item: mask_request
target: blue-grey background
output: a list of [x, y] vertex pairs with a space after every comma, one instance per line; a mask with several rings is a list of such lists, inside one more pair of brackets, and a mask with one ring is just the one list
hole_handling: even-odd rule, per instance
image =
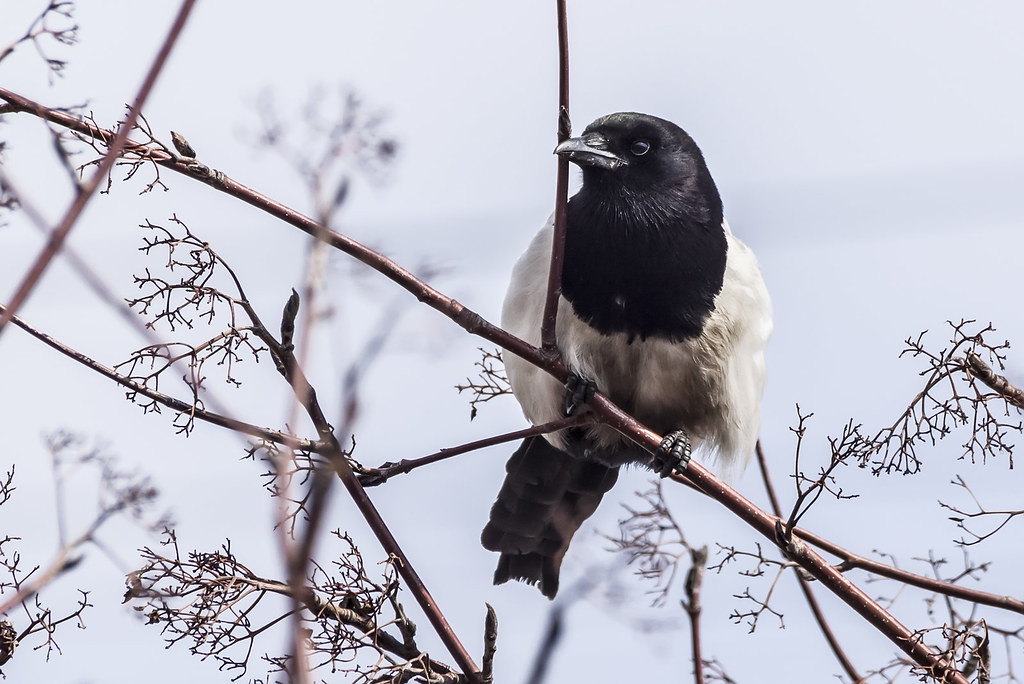
[[[796, 402], [813, 415], [804, 447], [805, 469], [826, 457], [828, 441], [851, 418], [872, 432], [893, 420], [919, 388], [916, 362], [897, 359], [904, 339], [928, 328], [935, 348], [945, 345], [946, 319], [977, 318], [1000, 328], [994, 339], [1024, 340], [1019, 310], [1024, 167], [1022, 7], [1006, 2], [611, 2], [570, 2], [572, 115], [577, 129], [608, 111], [638, 110], [675, 120], [699, 141], [722, 193], [731, 227], [759, 256], [776, 307], [762, 437], [785, 500], [790, 500]], [[553, 206], [556, 70], [554, 3], [201, 2], [144, 111], [159, 138], [181, 131], [209, 165], [299, 210], [311, 211], [308, 191], [285, 161], [252, 145], [260, 93], [271, 92], [281, 113], [298, 116], [312, 89], [357, 91], [370, 109], [383, 111], [401, 150], [386, 183], [356, 182], [335, 226], [411, 267], [435, 267], [431, 283], [495, 322], [510, 266]], [[0, 514], [1, 533], [20, 536], [25, 563], [45, 563], [56, 547], [51, 467], [40, 435], [63, 426], [96, 438], [127, 465], [151, 475], [175, 516], [181, 546], [212, 551], [228, 536], [236, 553], [264, 576], [279, 575], [272, 501], [260, 490], [259, 467], [241, 460], [244, 442], [214, 427], [200, 426], [190, 440], [172, 433], [169, 416], [142, 416], [117, 387], [10, 328], [0, 338], [0, 412], [5, 451], [0, 464], [17, 463], [17, 492]], [[342, 372], [393, 302], [404, 303], [395, 331], [363, 384], [356, 457], [367, 465], [408, 458], [524, 425], [510, 398], [485, 405], [476, 421], [452, 386], [473, 374], [479, 343], [386, 281], [334, 254], [327, 288], [333, 315], [318, 326], [308, 373], [336, 416]], [[478, 654], [485, 600], [500, 616], [497, 682], [521, 682], [537, 647], [550, 604], [531, 587], [489, 585], [494, 559], [477, 541], [511, 447], [499, 447], [444, 462], [371, 492], [373, 498], [468, 648]], [[307, 241], [293, 229], [197, 184], [169, 176], [169, 191], [140, 196], [138, 180], [95, 198], [69, 241], [121, 297], [134, 296], [131, 274], [152, 263], [139, 254], [139, 223], [177, 215], [234, 265], [264, 317], [275, 321], [291, 287], [301, 284]], [[10, 682], [227, 681], [229, 676], [173, 647], [120, 603], [123, 574], [137, 565], [133, 550], [156, 539], [120, 522], [101, 534], [115, 560], [91, 548], [83, 565], [44, 594], [56, 609], [80, 587], [92, 590], [84, 632], [67, 625], [58, 635], [62, 656], [24, 650], [4, 668]], [[1018, 474], [1001, 462], [962, 463], [956, 437], [928, 453], [924, 475], [881, 479], [847, 468], [841, 482], [860, 499], [819, 502], [804, 524], [861, 553], [886, 552], [920, 573], [929, 551], [949, 559], [949, 575], [963, 567], [955, 530], [935, 501], [970, 502], [949, 480], [960, 472], [991, 507], [1020, 507]], [[169, 24], [175, 3], [80, 2], [80, 45], [53, 50], [70, 65], [53, 85], [29, 46], [0, 64], [0, 84], [53, 106], [83, 103], [106, 125], [122, 115]], [[641, 581], [619, 568], [617, 603], [603, 593], [573, 605], [549, 681], [688, 680], [690, 637], [677, 604], [650, 610]], [[767, 615], [753, 635], [727, 615], [751, 608], [732, 594], [766, 595], [772, 578], [743, 578], [732, 566], [705, 579], [704, 649], [738, 681], [790, 681], [795, 667], [806, 681], [828, 681], [839, 671], [787, 576], [780, 581], [771, 605], [785, 613], [785, 629]], [[21, 313], [29, 322], [110, 365], [143, 343], [58, 261]], [[56, 222], [72, 195], [41, 124], [18, 115], [0, 129], [10, 148], [3, 165], [33, 205]], [[618, 562], [602, 539], [648, 476], [632, 470], [577, 539], [564, 565], [563, 587]], [[253, 423], [280, 426], [290, 414], [289, 393], [268, 364], [247, 365], [240, 390], [209, 383], [219, 400]], [[679, 487], [670, 500], [694, 543], [751, 549], [759, 539], [722, 509]], [[841, 603], [818, 591], [854, 662], [865, 672], [887, 663], [894, 648]], [[0, 231], [0, 297], [7, 300], [42, 243], [37, 233], [15, 215]], [[1020, 555], [1012, 529], [970, 554], [996, 561], [979, 587], [1014, 594]], [[338, 496], [328, 525], [353, 531], [371, 567], [382, 555], [353, 508]], [[44, 2], [3, 2], [0, 45], [16, 38]], [[907, 589], [892, 609], [912, 629], [930, 624], [923, 594]], [[72, 490], [72, 521], [87, 519], [94, 506], [85, 472]], [[765, 497], [752, 469], [734, 485], [763, 506]], [[446, 660], [409, 597], [424, 648]], [[1022, 648], [993, 648], [997, 669]], [[893, 598], [898, 586], [867, 584], [870, 593]], [[993, 624], [1013, 626], [1012, 616], [990, 613]], [[1024, 379], [1012, 351], [1008, 377]]]

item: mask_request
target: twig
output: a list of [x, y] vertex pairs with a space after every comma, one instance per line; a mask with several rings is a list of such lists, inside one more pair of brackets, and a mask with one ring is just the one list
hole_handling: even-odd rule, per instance
[[555, 603], [549, 611], [548, 620], [540, 647], [535, 657], [531, 672], [527, 679], [527, 684], [543, 684], [552, 655], [561, 639], [563, 628], [564, 614], [567, 603]]
[[[808, 605], [822, 633], [836, 658], [853, 682], [862, 682], [863, 678], [846, 654], [827, 621], [823, 612], [808, 582], [800, 573], [796, 571], [795, 575]], [[781, 507], [771, 480], [762, 446], [759, 440], [756, 445], [756, 454], [759, 467], [767, 494], [773, 511], [776, 515], [781, 517]]]
[[1011, 403], [1019, 408], [1024, 409], [1024, 392], [1010, 383], [1004, 376], [998, 375], [975, 351], [967, 351], [966, 356], [966, 365], [973, 374], [986, 385], [1003, 396]]
[[560, 430], [578, 425], [587, 420], [586, 414], [580, 414], [536, 426], [475, 441], [454, 447], [445, 448], [433, 454], [415, 459], [404, 459], [396, 463], [386, 463], [377, 468], [366, 469], [358, 473], [358, 478], [364, 487], [370, 487], [382, 484], [395, 475], [406, 474], [417, 468], [472, 451], [503, 443]]
[[[940, 506], [955, 514], [948, 519], [956, 523], [958, 527], [974, 539], [969, 540], [963, 537], [956, 542], [964, 547], [978, 544], [992, 537], [1018, 516], [1024, 515], [1024, 509], [1011, 509], [989, 510], [984, 507], [964, 480], [961, 475], [956, 475], [956, 479], [950, 483], [962, 488], [969, 494], [978, 510], [971, 512], [963, 510], [953, 505], [938, 501]], [[992, 529], [987, 532], [980, 534], [968, 528], [965, 520], [991, 516], [997, 516], [1003, 518]]]
[[692, 657], [694, 665], [694, 678], [695, 684], [704, 684], [704, 664], [701, 645], [700, 617], [702, 610], [700, 598], [705, 566], [707, 562], [708, 552], [707, 546], [703, 546], [699, 549], [691, 549], [691, 567], [688, 572], [685, 584], [686, 599], [681, 602], [690, 619]]
[[[562, 382], [567, 381], [567, 372], [561, 361], [494, 325], [456, 300], [436, 290], [387, 257], [342, 234], [324, 230], [313, 220], [231, 179], [222, 173], [191, 160], [181, 161], [153, 147], [136, 144], [134, 151], [147, 154], [155, 163], [210, 185], [312, 235], [319, 235], [331, 245], [364, 263], [416, 296], [418, 300], [443, 314], [466, 331], [498, 345], [546, 371]], [[793, 558], [920, 665], [951, 682], [966, 684], [966, 680], [948, 663], [916, 638], [910, 631], [816, 553], [805, 547], [788, 549]], [[776, 524], [780, 519], [763, 511], [719, 479], [698, 462], [691, 460], [686, 475], [672, 475], [674, 481], [693, 485], [724, 506], [773, 543], [781, 543], [776, 534]], [[602, 421], [653, 453], [661, 444], [661, 437], [648, 429], [600, 394], [595, 394], [590, 404], [593, 414]], [[44, 107], [0, 87], [0, 98], [16, 105], [19, 109], [77, 130], [85, 135], [99, 137], [103, 131], [64, 113]], [[350, 481], [343, 477], [346, 486], [357, 501], [367, 496], [353, 473]], [[382, 522], [367, 498], [360, 508], [374, 527]], [[334, 459], [342, 457], [339, 445], [321, 453]], [[794, 540], [781, 540], [783, 544], [792, 544]], [[343, 468], [352, 473], [346, 462]]]
[[[321, 446], [317, 441], [306, 439], [300, 439], [279, 431], [260, 427], [223, 415], [200, 409], [191, 404], [151, 389], [124, 376], [42, 332], [33, 327], [17, 316], [13, 316], [10, 322], [62, 354], [123, 386], [132, 392], [142, 395], [161, 405], [186, 414], [193, 418], [278, 444], [289, 445], [307, 451], [318, 452]], [[0, 304], [0, 314], [7, 310]]]
[[137, 94], [125, 120], [114, 137], [97, 169], [89, 179], [79, 187], [79, 191], [64, 217], [53, 231], [45, 246], [15, 292], [7, 306], [7, 310], [0, 317], [0, 334], [30, 294], [63, 244], [90, 199], [119, 158], [144, 104], [184, 26], [196, 0], [183, 0], [181, 7]]
[[[544, 353], [554, 357], [558, 356], [555, 332], [564, 256], [569, 165], [568, 159], [558, 156], [557, 164], [556, 191], [552, 248], [548, 282], [541, 331], [541, 348]], [[568, 33], [565, 0], [556, 0], [559, 55], [559, 108], [557, 122], [557, 142], [561, 143], [568, 138], [571, 132], [571, 123], [569, 113], [569, 96]]]
[[397, 568], [406, 584], [415, 597], [440, 638], [470, 682], [479, 682], [479, 669], [457, 636], [369, 497], [352, 468], [318, 402], [316, 392], [297, 363], [292, 350], [281, 346], [254, 314], [250, 312], [256, 333], [270, 349], [280, 364], [285, 377], [316, 428], [325, 448], [320, 452], [330, 463], [385, 551], [396, 559]]
[[1017, 613], [1024, 614], [1024, 601], [1013, 597], [976, 590], [916, 574], [857, 554], [814, 533], [799, 527], [793, 529], [794, 535], [840, 558], [842, 562], [835, 568], [840, 572], [859, 569], [909, 585], [948, 596]]
[[484, 650], [482, 662], [481, 680], [482, 684], [492, 684], [493, 680], [493, 659], [497, 648], [496, 644], [498, 633], [498, 625], [496, 613], [491, 604], [485, 604], [487, 609], [485, 621], [484, 636]]

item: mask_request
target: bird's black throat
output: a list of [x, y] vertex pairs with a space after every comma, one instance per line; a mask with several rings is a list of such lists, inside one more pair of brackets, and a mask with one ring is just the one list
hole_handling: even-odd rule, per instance
[[676, 341], [698, 336], [714, 308], [714, 302], [723, 285], [728, 245], [722, 221], [721, 201], [712, 183], [710, 194], [671, 193], [656, 198], [607, 192], [608, 188], [587, 189], [587, 183], [570, 201], [567, 208], [567, 231], [561, 291], [581, 319], [603, 334], [624, 333], [631, 338], [661, 337]]

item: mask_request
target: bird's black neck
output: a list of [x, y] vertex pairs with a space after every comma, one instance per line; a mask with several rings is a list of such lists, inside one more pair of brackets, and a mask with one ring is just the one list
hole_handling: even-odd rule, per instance
[[587, 189], [587, 185], [569, 201], [567, 212], [567, 238], [561, 290], [580, 318], [603, 334], [625, 333], [631, 338], [662, 337], [677, 341], [699, 335], [714, 306], [714, 301], [723, 284], [728, 244], [723, 225], [722, 205], [714, 185], [697, 192], [683, 188], [673, 189], [652, 201], [650, 197], [630, 196], [628, 189], [613, 193], [602, 187]]

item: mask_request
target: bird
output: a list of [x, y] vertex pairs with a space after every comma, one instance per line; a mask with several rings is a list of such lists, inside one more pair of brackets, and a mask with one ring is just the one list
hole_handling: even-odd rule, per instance
[[[534, 426], [588, 410], [585, 402], [595, 389], [665, 439], [653, 454], [607, 426], [591, 420], [557, 432], [525, 438], [507, 462], [505, 478], [480, 539], [485, 549], [501, 553], [493, 579], [496, 586], [512, 579], [535, 585], [551, 600], [557, 595], [562, 560], [576, 531], [596, 509], [624, 465], [639, 464], [664, 474], [686, 467], [691, 450], [731, 471], [742, 469], [753, 455], [760, 427], [760, 407], [765, 381], [765, 348], [772, 330], [771, 302], [755, 254], [733, 234], [724, 217], [721, 197], [700, 149], [688, 133], [669, 120], [631, 111], [599, 117], [579, 135], [560, 142], [553, 152], [580, 167], [583, 184], [567, 202], [563, 269], [555, 330], [558, 350], [570, 374], [567, 385], [529, 362], [506, 351], [504, 361], [512, 391], [527, 418]], [[503, 329], [539, 347], [553, 237], [551, 217], [515, 264], [501, 312]]]

